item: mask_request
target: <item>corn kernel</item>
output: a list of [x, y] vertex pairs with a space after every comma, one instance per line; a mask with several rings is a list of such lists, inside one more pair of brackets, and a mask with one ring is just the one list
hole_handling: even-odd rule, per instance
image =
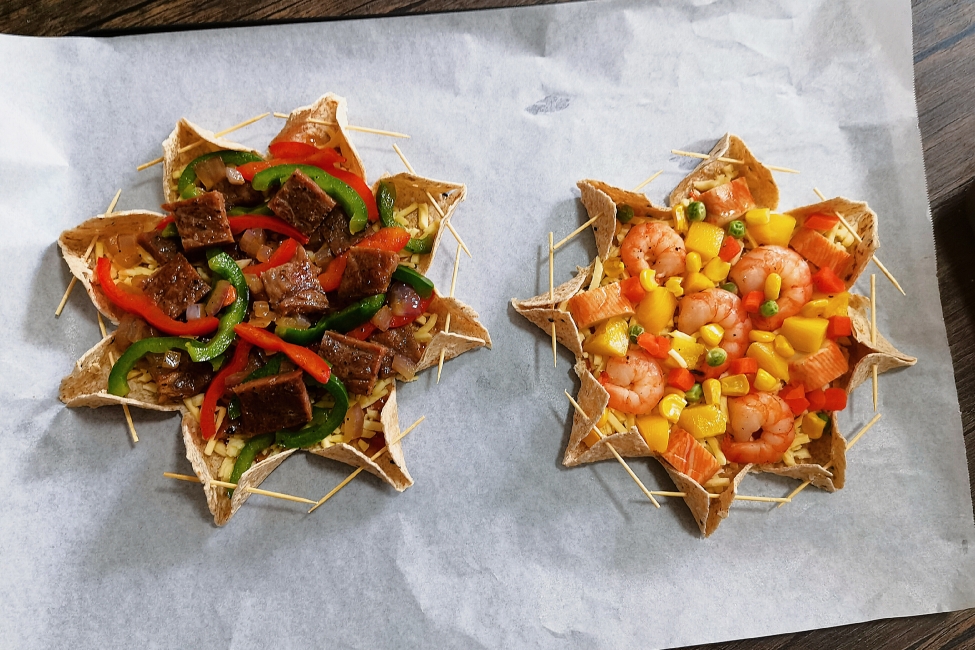
[[749, 332], [749, 340], [753, 342], [767, 343], [771, 343], [775, 340], [776, 336], [775, 332], [770, 332], [754, 329]]
[[795, 350], [789, 341], [785, 336], [779, 335], [775, 337], [773, 346], [776, 353], [785, 358], [790, 358], [795, 354]]
[[773, 392], [779, 385], [779, 381], [763, 369], [759, 369], [755, 376], [754, 385], [757, 390], [767, 392]]
[[830, 301], [822, 298], [809, 301], [802, 308], [800, 312], [801, 317], [813, 318], [822, 316]]
[[711, 378], [704, 381], [702, 386], [706, 404], [711, 405], [719, 404], [722, 395], [721, 382], [717, 379]]
[[723, 396], [743, 396], [749, 393], [750, 388], [747, 376], [742, 374], [722, 378], [720, 381]]
[[686, 272], [693, 273], [697, 273], [701, 271], [702, 267], [702, 262], [701, 255], [698, 253], [693, 251], [686, 254], [685, 265]]
[[772, 272], [766, 278], [764, 288], [765, 300], [778, 300], [781, 291], [782, 279], [780, 274]]
[[650, 292], [659, 287], [655, 278], [656, 272], [655, 270], [647, 268], [640, 271], [639, 278], [641, 286], [645, 291]]
[[667, 386], [664, 391], [664, 395], [676, 395], [681, 397], [685, 397], [686, 393], [679, 388], [672, 386]]
[[688, 222], [685, 213], [685, 206], [682, 204], [676, 204], [673, 209], [675, 225], [674, 229], [679, 233], [682, 234], [686, 232], [688, 228]]
[[745, 219], [746, 224], [750, 226], [754, 226], [768, 224], [770, 220], [770, 209], [766, 208], [756, 208], [746, 212]]
[[719, 257], [715, 257], [706, 264], [703, 271], [704, 275], [716, 283], [723, 282], [727, 277], [730, 271], [731, 264], [723, 260]]
[[724, 330], [718, 323], [712, 323], [701, 327], [700, 332], [701, 339], [710, 347], [717, 347], [721, 342], [724, 334]]
[[684, 295], [684, 290], [682, 286], [682, 278], [674, 276], [668, 279], [665, 284], [665, 288], [677, 297], [680, 297]]
[[675, 424], [679, 419], [681, 413], [686, 405], [686, 400], [680, 396], [671, 394], [663, 397], [658, 405], [659, 414], [670, 422]]

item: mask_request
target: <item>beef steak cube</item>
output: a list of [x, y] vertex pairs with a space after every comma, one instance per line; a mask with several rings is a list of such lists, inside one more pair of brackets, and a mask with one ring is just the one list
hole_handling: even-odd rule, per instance
[[328, 214], [323, 222], [320, 232], [323, 240], [328, 246], [333, 256], [339, 256], [367, 236], [365, 230], [352, 234], [349, 229], [349, 219], [340, 207], [337, 207]]
[[233, 244], [234, 240], [227, 217], [224, 197], [220, 192], [210, 191], [193, 198], [162, 205], [163, 209], [173, 214], [177, 229], [180, 235], [183, 248], [188, 254], [215, 245]]
[[392, 274], [396, 269], [399, 263], [399, 254], [395, 252], [359, 247], [354, 247], [348, 250], [347, 264], [338, 291], [339, 297], [343, 300], [353, 300], [383, 293], [388, 289]]
[[138, 244], [151, 254], [154, 259], [161, 265], [167, 263], [180, 252], [179, 246], [173, 238], [163, 237], [156, 231], [140, 233], [137, 237]]
[[300, 246], [292, 261], [265, 271], [260, 276], [269, 301], [276, 313], [290, 316], [301, 314], [323, 312], [328, 306], [328, 300], [318, 280], [318, 270], [308, 260], [303, 248]]
[[312, 406], [302, 376], [301, 369], [289, 373], [273, 375], [246, 382], [233, 388], [233, 392], [239, 397], [241, 408], [241, 432], [243, 436], [251, 437], [305, 424], [312, 419]]
[[277, 216], [292, 225], [305, 235], [311, 235], [322, 223], [324, 219], [337, 203], [327, 194], [309, 177], [299, 170], [295, 170], [268, 204], [269, 209]]
[[189, 305], [197, 302], [210, 291], [210, 287], [199, 275], [196, 270], [182, 254], [177, 253], [173, 259], [162, 266], [149, 278], [144, 286], [145, 295], [151, 299], [161, 310], [172, 318], [177, 318], [184, 313]]
[[416, 326], [411, 323], [404, 326], [390, 329], [385, 332], [377, 331], [368, 339], [387, 348], [387, 352], [381, 364], [379, 376], [385, 378], [396, 374], [392, 369], [393, 354], [399, 354], [415, 363], [419, 362], [423, 355], [425, 345], [415, 340], [414, 335]]
[[361, 395], [370, 395], [375, 385], [383, 358], [386, 354], [386, 348], [378, 344], [363, 341], [331, 331], [325, 331], [318, 353], [332, 365], [332, 371], [344, 384], [348, 392]]
[[161, 402], [179, 402], [184, 398], [203, 393], [213, 377], [212, 365], [207, 362], [192, 362], [187, 354], [179, 350], [171, 350], [164, 353], [150, 353], [146, 355], [149, 371], [157, 387], [157, 394]]
[[231, 183], [229, 179], [223, 178], [214, 185], [212, 189], [219, 192], [224, 196], [226, 209], [229, 210], [238, 206], [251, 207], [259, 205], [264, 202], [264, 194], [257, 190], [256, 191], [248, 181], [238, 185]]

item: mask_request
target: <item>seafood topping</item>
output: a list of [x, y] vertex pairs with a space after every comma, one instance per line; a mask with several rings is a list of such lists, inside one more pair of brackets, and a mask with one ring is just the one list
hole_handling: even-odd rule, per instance
[[388, 350], [380, 344], [363, 341], [331, 331], [326, 331], [320, 345], [319, 354], [331, 364], [333, 373], [343, 382], [350, 393], [362, 395], [370, 395], [378, 378], [381, 364]]
[[707, 221], [722, 226], [742, 215], [749, 210], [755, 208], [756, 204], [745, 179], [740, 177], [724, 184], [720, 185], [701, 194], [698, 200], [704, 204], [707, 215]]
[[302, 376], [302, 370], [296, 370], [292, 372], [268, 376], [243, 383], [233, 388], [241, 403], [241, 434], [250, 437], [304, 424], [310, 421], [312, 417], [311, 403]]
[[208, 247], [216, 245], [231, 245], [235, 243], [227, 216], [224, 196], [220, 192], [210, 191], [193, 198], [162, 205], [163, 209], [173, 214], [184, 251], [190, 253], [203, 250]]
[[295, 170], [267, 205], [276, 216], [292, 225], [305, 235], [310, 235], [319, 228], [325, 218], [336, 206], [336, 202], [327, 194], [310, 178], [299, 170]]
[[280, 314], [290, 316], [301, 314], [320, 313], [328, 307], [328, 300], [318, 280], [318, 271], [308, 260], [304, 250], [300, 245], [292, 261], [268, 270], [260, 274], [264, 289], [274, 311]]
[[204, 282], [195, 269], [182, 254], [178, 253], [171, 260], [160, 267], [148, 280], [144, 286], [144, 292], [151, 299], [168, 315], [172, 318], [177, 318], [185, 312], [188, 306], [198, 301], [210, 291], [210, 287]]

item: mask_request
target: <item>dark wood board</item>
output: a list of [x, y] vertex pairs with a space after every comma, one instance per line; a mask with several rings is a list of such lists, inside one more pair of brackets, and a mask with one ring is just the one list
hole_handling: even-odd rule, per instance
[[[952, 0], [913, 0], [915, 87], [936, 245], [940, 292], [961, 410], [970, 476], [975, 474], [975, 265], [975, 156], [970, 155], [975, 147], [975, 9], [975, 3]], [[0, 0], [0, 32], [36, 36], [133, 34], [154, 31], [467, 10], [550, 3], [554, 0], [334, 0], [327, 2], [311, 0], [113, 0], [83, 0], [69, 4], [52, 0]], [[975, 609], [958, 612], [880, 621], [778, 636], [698, 646], [694, 650], [800, 650], [881, 648], [887, 650], [975, 649]]]

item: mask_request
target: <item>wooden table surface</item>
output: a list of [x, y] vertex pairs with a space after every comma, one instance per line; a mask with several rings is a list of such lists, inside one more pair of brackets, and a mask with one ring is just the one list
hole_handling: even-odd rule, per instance
[[[975, 175], [975, 112], [975, 3], [950, 0], [913, 0], [914, 61], [916, 93], [936, 245], [941, 297], [959, 396], [970, 475], [975, 474], [975, 321], [975, 187], [966, 192]], [[552, 3], [548, 0], [334, 0], [326, 2], [311, 0], [77, 0], [71, 4], [50, 0], [0, 0], [0, 32], [39, 36], [126, 34], [200, 27], [233, 26], [348, 17], [408, 14]], [[878, 648], [895, 649], [975, 648], [975, 609], [952, 613], [881, 621], [759, 639], [695, 646], [696, 650], [850, 649]]]

